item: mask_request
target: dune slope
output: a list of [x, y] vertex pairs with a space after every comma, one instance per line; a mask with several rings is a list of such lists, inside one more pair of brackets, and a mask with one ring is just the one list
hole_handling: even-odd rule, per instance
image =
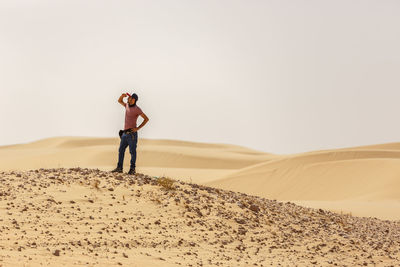
[[400, 257], [400, 222], [386, 221], [369, 218], [361, 218], [298, 206], [292, 203], [283, 203], [262, 198], [189, 183], [159, 180], [142, 174], [131, 176], [101, 171], [96, 169], [62, 168], [25, 171], [0, 172], [0, 266], [41, 266], [81, 266], [86, 265], [109, 266], [253, 266], [282, 265], [286, 266], [367, 265], [389, 266], [398, 264]]
[[375, 216], [387, 219], [400, 219], [400, 150], [392, 149], [382, 149], [378, 147], [374, 150], [370, 148], [346, 149], [327, 151], [312, 152], [286, 156], [282, 158], [261, 163], [246, 167], [226, 175], [217, 180], [206, 183], [207, 185], [256, 195], [281, 200], [290, 200], [313, 207], [322, 207], [337, 211], [351, 212], [360, 216]]

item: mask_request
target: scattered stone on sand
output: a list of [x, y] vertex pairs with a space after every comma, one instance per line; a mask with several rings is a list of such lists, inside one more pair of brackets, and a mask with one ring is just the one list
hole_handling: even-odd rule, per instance
[[174, 187], [160, 185], [155, 178], [142, 174], [131, 175], [106, 172], [96, 169], [80, 168], [41, 169], [23, 172], [2, 172], [0, 176], [0, 207], [5, 207], [0, 212], [0, 266], [6, 261], [13, 265], [34, 265], [44, 261], [47, 265], [90, 266], [113, 264], [128, 266], [140, 259], [184, 266], [272, 266], [397, 266], [400, 261], [400, 222], [370, 218], [363, 218], [317, 209], [305, 208], [289, 202], [285, 203], [240, 193], [179, 181], [174, 181]]

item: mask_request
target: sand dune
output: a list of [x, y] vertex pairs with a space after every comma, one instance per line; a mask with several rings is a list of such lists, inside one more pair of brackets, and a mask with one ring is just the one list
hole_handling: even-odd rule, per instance
[[[138, 148], [137, 175], [113, 174], [108, 171], [115, 167], [119, 142], [117, 138], [59, 137], [25, 144], [0, 147], [0, 266], [73, 266], [200, 266], [294, 266], [359, 265], [394, 266], [400, 261], [400, 224], [400, 204], [400, 144], [396, 143], [310, 152], [290, 155], [276, 155], [227, 144], [207, 144], [166, 140], [139, 140]], [[171, 190], [158, 176], [169, 176], [181, 181], [175, 181]], [[127, 171], [130, 157], [127, 150], [125, 164]], [[379, 218], [359, 218], [351, 215]]]
[[397, 144], [376, 146], [374, 151], [373, 146], [338, 150], [312, 152], [286, 156], [282, 158], [249, 166], [220, 178], [207, 183], [207, 185], [247, 193], [283, 201], [289, 200], [309, 207], [324, 208], [339, 212], [348, 212], [360, 216], [374, 216], [385, 219], [400, 219], [400, 151]]
[[[353, 147], [349, 149], [355, 150], [353, 149], [359, 149], [361, 150], [368, 149], [366, 150], [371, 149], [393, 150], [400, 150], [400, 143], [386, 143], [384, 144], [380, 144], [370, 145], [354, 147]], [[348, 148], [343, 148], [343, 150], [346, 150], [350, 148]]]
[[[27, 144], [0, 147], [0, 169], [7, 170], [15, 170], [32, 169], [42, 167], [65, 167], [84, 166], [97, 167], [101, 169], [107, 169], [115, 167], [117, 159], [119, 140], [116, 138], [92, 138], [70, 137], [60, 137], [47, 139]], [[274, 155], [268, 154], [237, 146], [215, 144], [208, 144], [163, 140], [150, 140], [140, 139], [138, 146], [138, 160], [137, 165], [140, 167], [186, 168], [229, 169], [237, 169], [274, 158]], [[127, 149], [125, 165], [129, 169], [129, 153]]]
[[251, 192], [258, 195], [272, 198], [306, 200], [338, 200], [350, 198], [360, 198], [367, 197], [372, 200], [381, 199], [393, 199], [400, 200], [400, 193], [395, 189], [400, 187], [400, 151], [347, 151], [314, 153], [291, 156], [254, 165], [237, 171], [210, 184], [216, 185], [234, 190], [243, 189], [243, 182], [247, 181], [246, 193]]
[[[400, 143], [395, 143], [317, 151], [288, 155], [276, 155], [227, 144], [210, 144], [170, 140], [154, 140], [140, 139], [138, 145], [137, 171], [154, 176], [169, 176], [183, 181], [187, 181], [284, 201], [291, 201], [312, 207], [352, 213], [359, 216], [374, 216], [385, 219], [400, 219]], [[6, 171], [45, 168], [59, 168], [84, 167], [111, 170], [116, 164], [119, 138], [56, 137], [37, 141], [32, 143], [0, 147], [0, 170]], [[125, 170], [129, 168], [130, 154], [126, 151]]]
[[360, 218], [314, 209], [305, 208], [291, 203], [283, 203], [262, 198], [189, 183], [171, 181], [170, 183], [141, 174], [134, 175], [115, 174], [98, 170], [77, 168], [68, 168], [27, 171], [0, 172], [0, 266], [173, 266], [369, 266], [396, 266], [400, 259], [400, 222], [385, 221], [369, 218]]
[[[169, 140], [154, 140], [140, 139], [138, 145], [138, 154], [137, 167], [138, 171], [155, 176], [169, 176], [192, 182], [202, 183], [218, 179], [222, 176], [229, 174], [234, 170], [275, 158], [275, 155], [261, 152], [237, 146], [222, 144], [209, 144]], [[36, 141], [31, 143], [0, 147], [0, 170], [25, 170], [41, 168], [80, 167], [97, 168], [103, 170], [110, 170], [116, 167], [119, 138], [60, 137]], [[124, 168], [129, 169], [130, 156], [127, 149]]]

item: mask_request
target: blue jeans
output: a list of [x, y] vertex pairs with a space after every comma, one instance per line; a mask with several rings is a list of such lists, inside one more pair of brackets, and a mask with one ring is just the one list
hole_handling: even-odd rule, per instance
[[136, 163], [136, 156], [137, 138], [137, 132], [132, 132], [134, 133], [127, 133], [129, 134], [124, 133], [122, 134], [120, 142], [119, 153], [118, 163], [117, 167], [122, 169], [124, 160], [125, 151], [128, 145], [129, 145], [129, 149], [131, 156], [130, 167], [131, 169], [135, 169]]

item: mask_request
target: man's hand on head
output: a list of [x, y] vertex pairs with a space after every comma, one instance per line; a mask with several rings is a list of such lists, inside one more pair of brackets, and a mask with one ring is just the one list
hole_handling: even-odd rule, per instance
[[125, 103], [123, 102], [123, 98], [127, 96], [128, 95], [124, 93], [119, 97], [118, 102], [119, 103], [124, 107], [125, 107]]

